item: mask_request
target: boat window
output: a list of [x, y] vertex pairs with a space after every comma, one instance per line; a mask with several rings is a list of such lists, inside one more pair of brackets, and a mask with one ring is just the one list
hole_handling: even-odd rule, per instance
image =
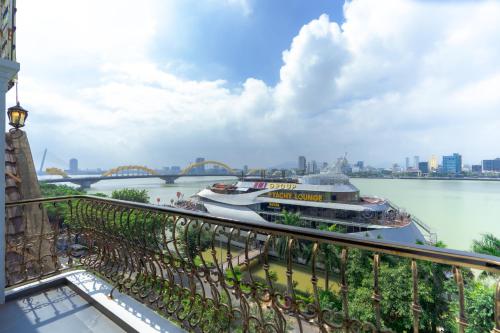
[[337, 199], [337, 195], [336, 194], [332, 194], [331, 197], [331, 201], [336, 201]]

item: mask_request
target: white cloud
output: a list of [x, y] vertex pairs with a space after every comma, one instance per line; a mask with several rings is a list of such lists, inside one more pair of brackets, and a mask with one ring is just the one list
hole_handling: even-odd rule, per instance
[[[299, 153], [322, 160], [331, 160], [346, 150], [356, 157], [375, 163], [386, 162], [412, 154], [424, 155], [462, 152], [466, 161], [475, 162], [498, 154], [500, 99], [498, 93], [500, 82], [500, 44], [496, 42], [500, 33], [500, 2], [437, 2], [352, 0], [344, 5], [345, 21], [341, 26], [324, 15], [304, 25], [284, 54], [277, 86], [270, 86], [260, 80], [249, 78], [239, 87], [230, 89], [224, 80], [196, 81], [176, 76], [166, 65], [154, 63], [148, 55], [148, 46], [158, 42], [155, 29], [164, 12], [158, 13], [158, 2], [152, 0], [139, 8], [126, 6], [124, 1], [94, 2], [96, 13], [89, 7], [53, 0], [61, 15], [37, 15], [46, 7], [33, 0], [36, 9], [20, 8], [19, 56], [24, 68], [21, 77], [23, 98], [31, 109], [29, 131], [32, 143], [41, 149], [45, 146], [65, 157], [78, 156], [83, 164], [109, 166], [131, 162], [160, 166], [166, 164], [183, 164], [197, 156], [219, 159], [238, 166], [244, 163], [266, 165], [294, 159]], [[36, 23], [30, 28], [22, 26], [22, 11], [29, 13], [25, 19]], [[249, 6], [247, 1], [225, 0], [228, 5]]]

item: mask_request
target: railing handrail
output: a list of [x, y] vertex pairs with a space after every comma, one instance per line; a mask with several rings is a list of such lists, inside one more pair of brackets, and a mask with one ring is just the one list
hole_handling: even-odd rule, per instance
[[6, 208], [35, 203], [60, 202], [77, 199], [86, 199], [114, 204], [131, 208], [144, 209], [173, 214], [188, 218], [198, 218], [208, 222], [228, 227], [233, 227], [265, 233], [288, 236], [298, 235], [300, 239], [330, 243], [340, 246], [352, 247], [364, 250], [415, 259], [425, 260], [437, 263], [478, 269], [500, 274], [500, 257], [481, 254], [458, 250], [439, 248], [425, 245], [411, 244], [405, 244], [392, 241], [377, 239], [368, 239], [350, 234], [344, 234], [308, 228], [304, 228], [274, 223], [240, 220], [218, 217], [202, 212], [198, 212], [177, 208], [140, 203], [88, 195], [71, 195], [67, 196], [29, 199], [6, 203]]

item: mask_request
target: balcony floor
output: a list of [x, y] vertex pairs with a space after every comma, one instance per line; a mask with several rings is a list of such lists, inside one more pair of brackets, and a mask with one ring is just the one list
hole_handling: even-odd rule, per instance
[[74, 333], [87, 332], [126, 332], [67, 286], [60, 286], [55, 288], [10, 301], [3, 305], [0, 305], [0, 333], [4, 333], [21, 332], [25, 333], [36, 332], [70, 332]]

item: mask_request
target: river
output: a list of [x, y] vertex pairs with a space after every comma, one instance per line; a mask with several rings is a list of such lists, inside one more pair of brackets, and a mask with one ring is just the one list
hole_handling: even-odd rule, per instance
[[[360, 189], [362, 195], [373, 195], [387, 198], [427, 224], [437, 233], [438, 239], [443, 241], [450, 248], [469, 250], [473, 239], [479, 239], [481, 234], [489, 232], [500, 237], [500, 182], [492, 181], [436, 180], [392, 179], [351, 179], [352, 183]], [[175, 184], [164, 184], [160, 179], [135, 179], [102, 181], [92, 185], [89, 194], [100, 192], [110, 195], [113, 190], [127, 187], [147, 190], [152, 202], [156, 204], [159, 197], [161, 204], [165, 204], [176, 198], [178, 192], [187, 197], [212, 183], [221, 181], [211, 177], [179, 178]], [[229, 177], [223, 182], [233, 182]]]

